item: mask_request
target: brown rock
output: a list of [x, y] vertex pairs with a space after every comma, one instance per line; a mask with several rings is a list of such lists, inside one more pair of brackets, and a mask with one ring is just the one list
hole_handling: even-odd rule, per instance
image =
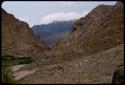
[[112, 84], [121, 84], [125, 83], [124, 80], [124, 65], [119, 65], [121, 66], [118, 66], [114, 73], [112, 81]]
[[15, 18], [12, 14], [8, 14], [5, 10], [2, 9], [2, 55], [10, 55], [17, 56], [19, 55], [30, 56], [37, 53], [38, 52], [43, 52], [43, 51], [48, 49], [48, 48], [44, 43], [44, 42], [39, 40], [38, 38], [34, 36], [31, 30], [31, 29], [26, 22], [21, 21]]
[[57, 49], [62, 51], [63, 52], [65, 48], [66, 52], [68, 50], [74, 50], [72, 49], [78, 50], [82, 50], [82, 51], [84, 55], [88, 55], [100, 52], [110, 48], [112, 48], [118, 45], [123, 44], [123, 40], [124, 20], [124, 11], [123, 4], [119, 2], [117, 4], [113, 6], [107, 5], [100, 5], [98, 6], [89, 13], [89, 14], [82, 18], [78, 20], [74, 23], [74, 28], [72, 32], [70, 32], [62, 37], [58, 42], [57, 41], [54, 47], [53, 45], [53, 49], [57, 50]]

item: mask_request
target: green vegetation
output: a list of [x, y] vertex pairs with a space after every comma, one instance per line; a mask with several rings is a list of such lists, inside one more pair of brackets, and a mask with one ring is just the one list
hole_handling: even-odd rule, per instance
[[5, 56], [3, 56], [2, 59], [3, 64], [4, 63], [8, 63], [14, 65], [24, 64], [28, 64], [33, 62], [31, 57], [19, 57], [21, 58], [11, 56], [9, 55]]
[[2, 56], [2, 82], [5, 83], [14, 84], [18, 84], [21, 82], [19, 81], [14, 79], [14, 75], [13, 77], [12, 72], [11, 67], [15, 65], [26, 64], [32, 63], [33, 62], [31, 57], [20, 57], [20, 58], [9, 55], [5, 55], [7, 56]]
[[14, 84], [19, 84], [21, 82], [19, 81], [14, 79], [14, 75], [13, 77], [11, 68], [12, 66], [8, 64], [3, 64], [2, 67], [2, 81], [3, 83]]

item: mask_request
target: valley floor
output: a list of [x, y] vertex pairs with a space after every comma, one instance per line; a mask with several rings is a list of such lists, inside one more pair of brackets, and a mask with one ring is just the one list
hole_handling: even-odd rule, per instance
[[[75, 59], [70, 61], [68, 61], [61, 63], [50, 65], [45, 65], [40, 67], [37, 71], [32, 74], [25, 77], [21, 79], [22, 83], [29, 84], [33, 84], [50, 83], [59, 83], [68, 84], [66, 83], [74, 84], [78, 83], [89, 84], [107, 83], [111, 83], [112, 82], [113, 74], [117, 66], [123, 63], [124, 61], [123, 52], [123, 45], [121, 45], [114, 48], [109, 49], [105, 51], [92, 55], [88, 56], [84, 56], [84, 58]], [[18, 78], [18, 75], [17, 76]]]

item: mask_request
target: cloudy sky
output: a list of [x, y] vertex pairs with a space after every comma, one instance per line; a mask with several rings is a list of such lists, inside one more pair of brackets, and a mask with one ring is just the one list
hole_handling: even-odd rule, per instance
[[83, 16], [84, 16], [94, 8], [98, 5], [101, 4], [109, 5], [113, 5], [117, 2], [115, 1], [26, 1], [28, 2], [24, 1], [4, 1], [2, 4], [2, 8], [6, 10], [7, 12], [12, 14], [16, 16], [15, 17], [21, 20], [26, 21], [29, 25], [31, 28], [33, 25], [46, 24], [51, 23], [53, 21], [66, 21], [71, 20], [78, 19]]

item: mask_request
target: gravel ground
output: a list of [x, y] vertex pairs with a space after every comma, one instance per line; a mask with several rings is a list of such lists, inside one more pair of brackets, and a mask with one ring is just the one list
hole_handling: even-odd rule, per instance
[[112, 80], [113, 74], [117, 66], [124, 62], [123, 50], [123, 46], [117, 46], [119, 47], [112, 48], [108, 50], [92, 55], [88, 56], [85, 56], [82, 58], [77, 59], [70, 61], [65, 62], [52, 65], [41, 66], [38, 71], [37, 71], [33, 74], [26, 77], [22, 79], [22, 82], [25, 84], [32, 84], [52, 83], [59, 83], [68, 84], [66, 83], [75, 84], [79, 83], [86, 84], [96, 84], [101, 83], [106, 84], [110, 84]]

